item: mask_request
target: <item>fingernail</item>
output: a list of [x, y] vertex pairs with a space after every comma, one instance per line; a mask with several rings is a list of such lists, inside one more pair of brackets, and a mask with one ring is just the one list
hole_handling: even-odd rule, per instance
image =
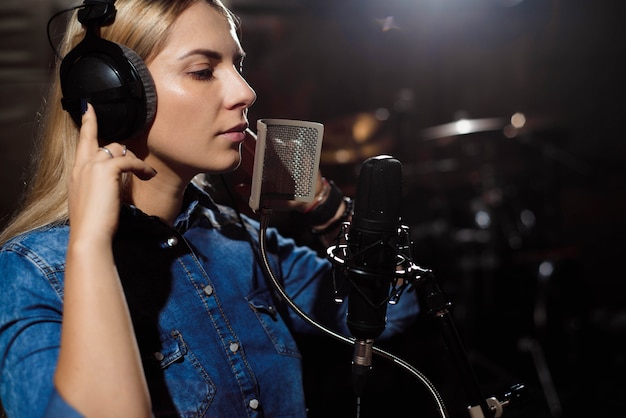
[[81, 99], [80, 101], [81, 109], [81, 113], [83, 116], [86, 112], [88, 108], [88, 103], [86, 99]]

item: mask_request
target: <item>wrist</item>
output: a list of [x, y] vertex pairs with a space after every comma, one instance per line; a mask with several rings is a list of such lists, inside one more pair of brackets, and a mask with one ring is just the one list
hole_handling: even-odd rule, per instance
[[307, 214], [314, 211], [317, 207], [327, 199], [331, 191], [331, 185], [329, 181], [325, 177], [321, 177], [319, 183], [321, 183], [321, 191], [317, 192], [312, 202], [302, 210], [302, 213]]
[[342, 223], [350, 221], [353, 211], [353, 200], [348, 197], [342, 197], [342, 201], [335, 214], [332, 218], [328, 220], [325, 224], [321, 225], [312, 225], [311, 232], [315, 235], [319, 235], [323, 236], [335, 231], [340, 227]]
[[332, 221], [337, 215], [343, 202], [343, 193], [335, 183], [322, 178], [323, 186], [321, 191], [316, 197], [313, 202], [304, 212], [306, 215], [309, 225], [314, 228], [325, 225]]

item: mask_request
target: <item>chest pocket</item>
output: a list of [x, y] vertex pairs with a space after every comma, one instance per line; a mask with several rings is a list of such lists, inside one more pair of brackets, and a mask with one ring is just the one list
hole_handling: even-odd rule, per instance
[[151, 354], [144, 358], [144, 366], [150, 389], [155, 417], [183, 417], [187, 418], [204, 416], [216, 393], [216, 387], [205, 370], [184, 342], [182, 335], [177, 331], [170, 332], [172, 333], [161, 336], [161, 346], [160, 351]]
[[287, 355], [299, 358], [301, 357], [300, 353], [288, 327], [275, 305], [269, 292], [265, 290], [266, 291], [254, 293], [248, 296], [248, 302], [273, 345], [279, 354]]

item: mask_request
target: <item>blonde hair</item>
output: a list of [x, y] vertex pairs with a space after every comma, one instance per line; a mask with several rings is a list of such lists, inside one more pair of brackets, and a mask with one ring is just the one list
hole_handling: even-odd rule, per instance
[[[62, 95], [59, 80], [55, 77], [43, 105], [36, 145], [31, 163], [32, 173], [19, 208], [4, 230], [0, 234], [0, 245], [18, 235], [49, 224], [62, 223], [68, 221], [67, 185], [72, 169], [79, 132], [68, 113], [63, 110], [60, 104]], [[115, 4], [117, 11], [115, 20], [112, 24], [101, 28], [101, 36], [106, 39], [124, 45], [133, 50], [146, 62], [160, 52], [167, 37], [171, 26], [181, 13], [198, 1], [204, 1], [214, 7], [236, 26], [239, 20], [218, 0], [117, 0]], [[66, 54], [84, 38], [84, 30], [73, 13], [69, 21], [59, 50], [61, 57]], [[60, 64], [58, 59], [55, 70], [57, 75]]]

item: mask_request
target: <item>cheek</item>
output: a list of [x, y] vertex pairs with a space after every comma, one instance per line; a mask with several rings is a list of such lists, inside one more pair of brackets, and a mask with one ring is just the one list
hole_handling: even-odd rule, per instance
[[199, 106], [192, 96], [179, 89], [166, 88], [157, 91], [157, 111], [154, 125], [160, 132], [172, 134], [178, 132], [184, 135], [183, 129], [193, 127], [193, 122], [198, 120]]
[[190, 106], [187, 100], [178, 95], [168, 94], [158, 95], [157, 111], [155, 119], [150, 131], [148, 139], [148, 147], [150, 152], [160, 156], [161, 158], [167, 155], [173, 158], [177, 158], [188, 153], [187, 148], [194, 142], [189, 140], [197, 136], [200, 129], [194, 125], [198, 119], [194, 112], [194, 106]]

